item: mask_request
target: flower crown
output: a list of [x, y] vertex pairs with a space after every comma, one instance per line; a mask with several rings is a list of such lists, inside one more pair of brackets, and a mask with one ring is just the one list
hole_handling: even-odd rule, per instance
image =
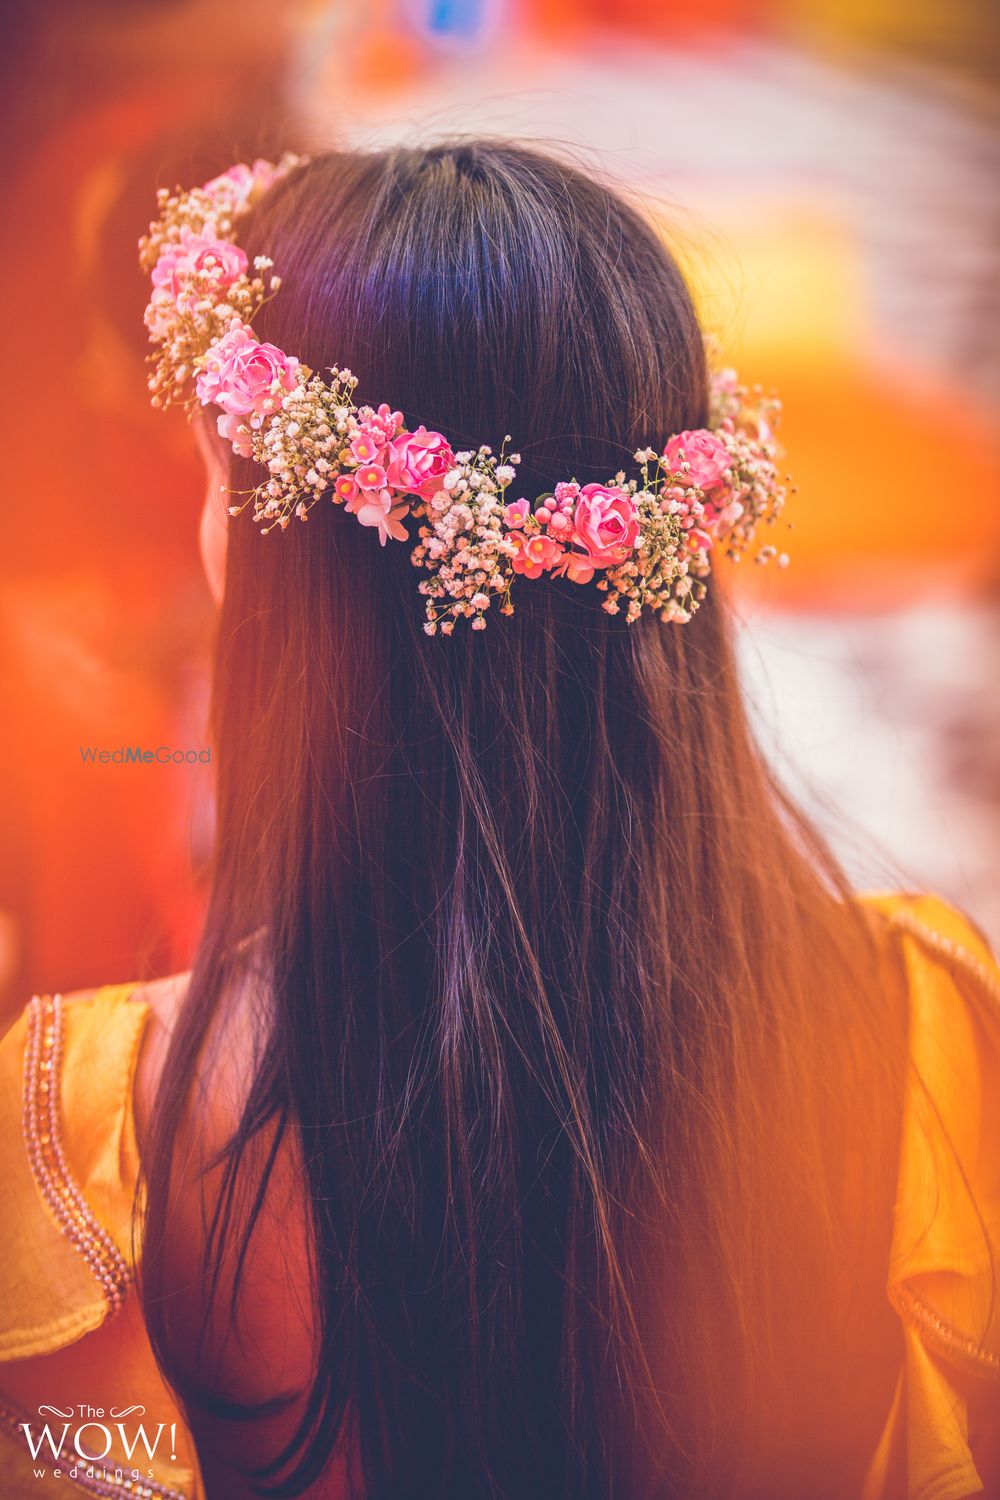
[[[750, 547], [760, 523], [773, 524], [784, 504], [772, 434], [781, 403], [740, 385], [733, 371], [724, 369], [713, 379], [711, 427], [678, 433], [658, 452], [650, 447], [634, 452], [640, 478], [618, 472], [606, 484], [563, 482], [532, 500], [510, 497], [521, 456], [487, 447], [456, 452], [440, 432], [406, 428], [399, 410], [354, 404], [355, 375], [333, 366], [327, 380], [252, 331], [253, 317], [282, 285], [266, 255], [249, 260], [235, 241], [240, 218], [301, 159], [287, 154], [281, 161], [237, 165], [199, 189], [159, 194], [160, 215], [140, 243], [140, 260], [153, 282], [145, 319], [155, 351], [149, 383], [154, 405], [218, 406], [218, 430], [238, 455], [255, 460], [265, 472], [259, 483], [228, 508], [234, 516], [250, 505], [264, 532], [306, 517], [325, 496], [378, 532], [380, 542], [412, 540], [405, 519], [417, 521], [412, 563], [424, 574], [418, 586], [426, 601], [426, 632], [450, 634], [461, 616], [481, 630], [491, 605], [510, 615], [513, 578], [551, 574], [604, 591], [603, 609], [633, 622], [645, 608], [670, 621], [688, 622], [704, 596], [713, 552], [720, 547], [734, 560]], [[759, 562], [778, 555], [775, 546], [763, 546], [755, 553]]]

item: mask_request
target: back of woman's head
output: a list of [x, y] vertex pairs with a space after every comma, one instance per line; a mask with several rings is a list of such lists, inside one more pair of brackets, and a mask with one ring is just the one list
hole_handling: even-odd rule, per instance
[[[636, 445], [662, 443], [670, 433], [703, 425], [707, 416], [707, 378], [701, 333], [682, 276], [649, 223], [613, 193], [579, 171], [526, 149], [489, 143], [365, 154], [330, 154], [310, 163], [271, 193], [243, 238], [249, 250], [269, 253], [280, 270], [283, 287], [255, 324], [259, 333], [321, 370], [335, 362], [359, 375], [358, 401], [388, 402], [409, 420], [446, 433], [453, 449], [499, 444], [508, 433], [521, 457], [517, 493], [537, 494], [573, 474], [583, 483], [631, 466]], [[524, 680], [543, 662], [549, 674], [560, 634], [571, 632], [561, 654], [602, 660], [609, 649], [629, 658], [653, 632], [610, 629], [597, 590], [567, 583], [521, 589], [515, 619], [496, 622], [488, 640], [449, 652], [430, 649], [422, 632], [423, 610], [408, 546], [380, 547], [337, 514], [309, 525], [285, 547], [261, 547], [252, 527], [232, 527], [229, 563], [229, 613], [260, 609], [262, 586], [281, 619], [313, 600], [317, 628], [330, 629], [336, 650], [323, 653], [328, 673], [341, 654], [356, 703], [361, 665], [381, 677], [390, 669], [424, 695], [437, 685], [451, 697], [463, 672], [484, 691], [490, 682], [499, 712], [509, 711]], [[249, 462], [232, 479], [237, 490], [258, 482]]]
[[[301, 1138], [316, 1256], [319, 1363], [286, 1494], [315, 1475], [335, 1442], [352, 1435], [371, 1500], [639, 1496], [720, 1476], [752, 1413], [754, 1361], [764, 1357], [747, 1305], [769, 1323], [769, 1287], [757, 1275], [770, 1150], [788, 1146], [790, 1205], [823, 1195], [809, 1124], [785, 1087], [826, 1039], [823, 1003], [810, 998], [806, 967], [835, 953], [834, 873], [768, 781], [746, 729], [717, 585], [687, 626], [609, 616], [596, 589], [553, 579], [519, 583], [513, 617], [491, 616], [486, 631], [428, 639], [407, 545], [386, 545], [331, 505], [264, 539], [245, 517], [231, 523], [217, 656], [218, 845], [210, 915], [166, 1077], [151, 1159], [147, 1313], [163, 1360], [177, 1356], [155, 1282], [177, 1108], [214, 1007], [232, 979], [240, 939], [257, 931], [267, 978], [266, 1044], [228, 1160], [235, 1180], [262, 1120], [285, 1119]], [[605, 481], [641, 447], [707, 421], [707, 382], [701, 335], [684, 280], [651, 226], [619, 197], [582, 172], [529, 150], [486, 143], [317, 157], [270, 192], [241, 238], [249, 253], [270, 254], [283, 283], [256, 330], [319, 370], [336, 363], [359, 376], [358, 401], [386, 402], [463, 448], [512, 437], [525, 495], [566, 479]], [[258, 482], [248, 461], [233, 461], [234, 489]]]

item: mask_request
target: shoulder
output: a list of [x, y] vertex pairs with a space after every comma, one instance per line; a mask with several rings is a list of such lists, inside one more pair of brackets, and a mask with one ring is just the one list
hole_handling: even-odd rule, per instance
[[[169, 1120], [170, 1174], [158, 1269], [171, 1301], [171, 1347], [179, 1372], [230, 1401], [270, 1401], [278, 1394], [307, 1391], [316, 1360], [311, 1300], [310, 1228], [303, 1160], [295, 1122], [284, 1114], [247, 1121], [244, 1113], [266, 1041], [266, 1015], [259, 989], [243, 974], [206, 1009], [204, 1027], [193, 1013], [182, 1024], [198, 1026], [199, 1052], [183, 1097], [163, 1102], [177, 1107]], [[185, 975], [135, 997], [152, 1008], [154, 1018], [137, 1085], [137, 1112], [151, 1115], [172, 1033], [188, 996]], [[149, 1154], [164, 1150], [163, 1124], [150, 1131]], [[217, 1445], [221, 1436], [209, 1423], [200, 1432]], [[247, 1348], [255, 1349], [257, 1358], [247, 1360]], [[217, 1221], [224, 1229], [214, 1238]]]
[[141, 1141], [151, 1115], [170, 1042], [190, 986], [190, 970], [169, 977], [134, 986], [128, 998], [128, 1004], [143, 1007], [147, 1014], [144, 1036], [137, 1063], [133, 1087], [133, 1099], [137, 1131]]
[[188, 989], [190, 981], [190, 970], [162, 978], [146, 981], [117, 982], [75, 990], [61, 995], [63, 1005], [81, 1013], [94, 1007], [127, 1005], [147, 1009], [154, 1024], [171, 1028]]

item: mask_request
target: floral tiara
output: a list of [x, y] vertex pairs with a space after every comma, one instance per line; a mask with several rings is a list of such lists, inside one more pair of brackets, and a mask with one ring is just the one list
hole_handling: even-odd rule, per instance
[[[687, 622], [704, 597], [713, 552], [719, 547], [734, 560], [750, 548], [759, 524], [773, 524], [785, 503], [772, 434], [781, 404], [739, 384], [732, 369], [713, 378], [711, 427], [673, 435], [661, 452], [649, 447], [634, 452], [640, 478], [618, 472], [606, 484], [565, 481], [533, 499], [511, 497], [521, 455], [488, 448], [455, 452], [444, 435], [421, 426], [408, 430], [399, 411], [354, 404], [355, 375], [333, 366], [327, 380], [253, 332], [253, 317], [282, 285], [269, 257], [257, 256], [252, 265], [235, 240], [240, 220], [268, 189], [301, 161], [290, 154], [275, 165], [262, 160], [235, 166], [198, 189], [159, 194], [160, 215], [140, 243], [141, 265], [152, 274], [152, 294], [144, 318], [156, 351], [149, 383], [154, 405], [218, 406], [218, 430], [238, 455], [255, 460], [265, 472], [259, 483], [228, 508], [234, 516], [250, 505], [264, 532], [307, 518], [314, 504], [326, 497], [378, 532], [380, 542], [413, 540], [405, 519], [417, 522], [411, 562], [423, 573], [427, 634], [450, 633], [461, 616], [482, 630], [491, 605], [510, 615], [513, 580], [551, 574], [604, 591], [603, 610], [632, 622], [647, 608], [669, 621]], [[757, 549], [758, 562], [779, 555], [772, 545]]]

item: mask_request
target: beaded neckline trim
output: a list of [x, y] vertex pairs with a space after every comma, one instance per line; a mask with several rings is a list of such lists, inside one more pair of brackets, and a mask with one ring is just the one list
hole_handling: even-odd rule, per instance
[[976, 1340], [958, 1329], [904, 1283], [890, 1288], [889, 1299], [903, 1322], [917, 1329], [929, 1348], [954, 1367], [981, 1377], [985, 1375], [1000, 1381], [1000, 1357], [984, 1347]]
[[110, 1315], [120, 1309], [132, 1278], [132, 1270], [113, 1239], [95, 1215], [74, 1178], [64, 1153], [60, 1112], [60, 1079], [65, 1029], [64, 1006], [61, 995], [35, 995], [28, 1005], [23, 1100], [23, 1129], [31, 1171], [40, 1194], [63, 1233], [89, 1266], [102, 1290]]
[[893, 926], [906, 932], [919, 939], [925, 946], [951, 962], [975, 981], [986, 997], [998, 1020], [1000, 1020], [1000, 985], [994, 972], [960, 943], [935, 931], [908, 912], [898, 911], [892, 913], [889, 920]]

